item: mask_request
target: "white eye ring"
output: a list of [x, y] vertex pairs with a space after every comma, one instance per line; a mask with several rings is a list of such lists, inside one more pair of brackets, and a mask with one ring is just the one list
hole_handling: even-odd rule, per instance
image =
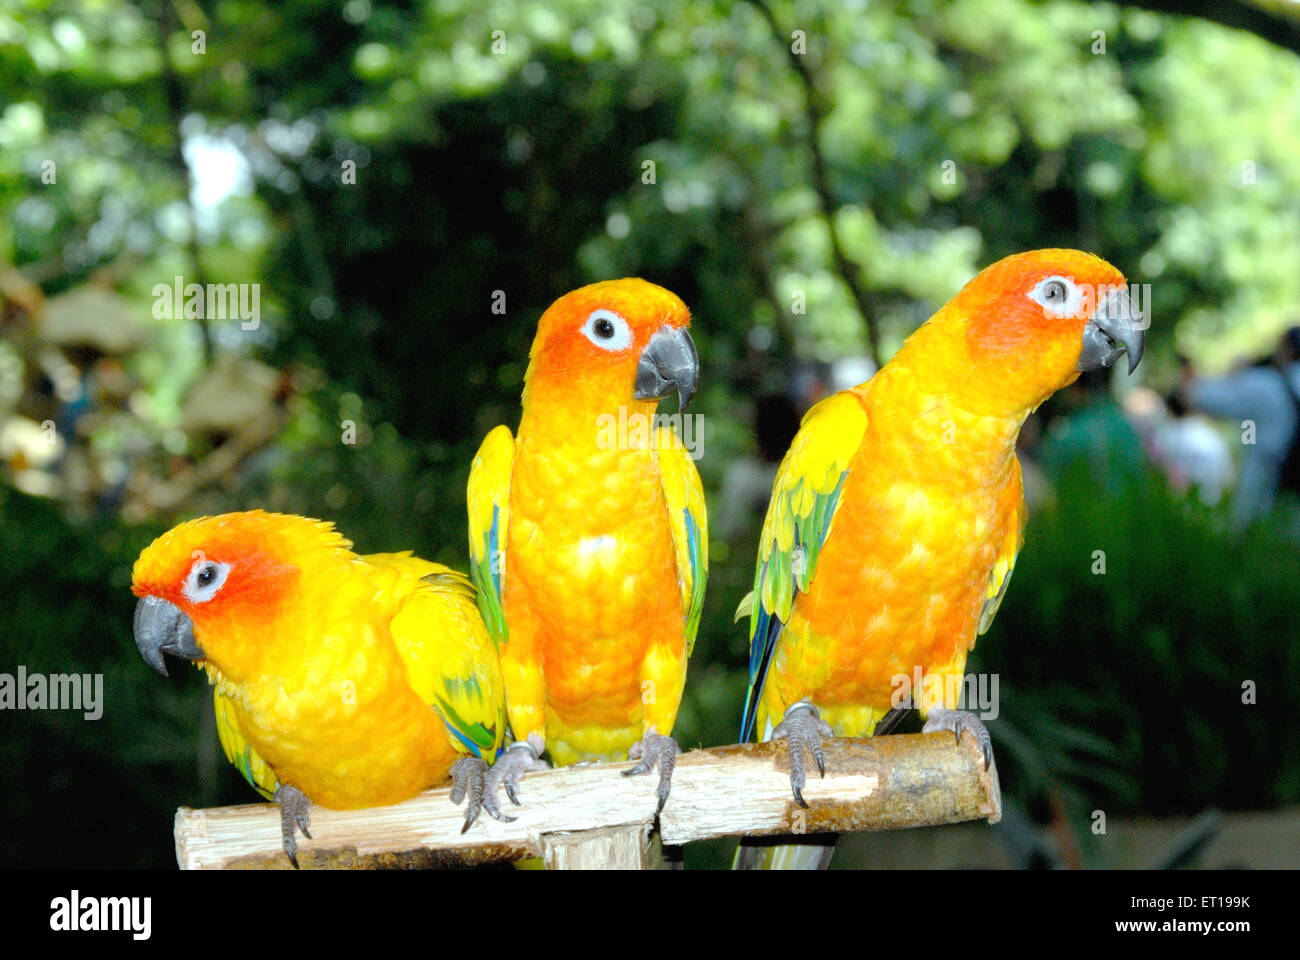
[[607, 309], [597, 309], [588, 316], [582, 328], [582, 334], [601, 349], [613, 352], [624, 350], [632, 344], [632, 333], [626, 320], [616, 313]]
[[193, 565], [186, 578], [181, 592], [184, 597], [194, 603], [202, 603], [211, 600], [225, 583], [230, 570], [230, 565], [210, 560], [200, 555]]
[[1081, 293], [1078, 287], [1071, 279], [1058, 275], [1043, 278], [1027, 296], [1042, 306], [1048, 316], [1072, 317], [1076, 315], [1080, 308]]

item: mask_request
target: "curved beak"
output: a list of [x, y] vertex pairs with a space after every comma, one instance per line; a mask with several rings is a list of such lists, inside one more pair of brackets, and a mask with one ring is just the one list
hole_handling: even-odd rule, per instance
[[639, 400], [659, 399], [676, 390], [679, 400], [679, 409], [684, 409], [697, 390], [699, 369], [698, 353], [691, 337], [685, 329], [664, 325], [651, 338], [641, 355], [637, 369], [634, 397]]
[[205, 655], [195, 640], [192, 620], [176, 606], [165, 600], [152, 596], [145, 596], [137, 604], [133, 621], [135, 643], [142, 658], [163, 677], [168, 675], [163, 656], [164, 653], [190, 660], [203, 659]]
[[1077, 369], [1087, 372], [1109, 367], [1124, 352], [1128, 357], [1128, 370], [1130, 374], [1135, 370], [1143, 354], [1146, 324], [1124, 288], [1114, 288], [1099, 302], [1093, 316], [1084, 328], [1081, 350]]

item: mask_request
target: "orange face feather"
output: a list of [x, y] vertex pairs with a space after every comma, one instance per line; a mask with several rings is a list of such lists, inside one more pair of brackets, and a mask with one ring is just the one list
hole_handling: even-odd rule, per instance
[[[1101, 301], [1126, 286], [1125, 276], [1104, 260], [1080, 251], [1047, 249], [1010, 256], [983, 270], [909, 339], [892, 363], [908, 364], [930, 387], [972, 410], [1002, 414], [1032, 410], [1049, 395], [1077, 378], [1084, 330]], [[1056, 303], [1049, 299], [1055, 279], [1066, 280], [1067, 297]]]
[[[634, 395], [639, 363], [652, 338], [665, 326], [682, 331], [690, 327], [690, 314], [684, 303], [669, 290], [640, 279], [628, 278], [587, 285], [558, 298], [542, 315], [531, 350], [523, 398], [524, 408], [562, 398], [564, 408], [586, 417], [595, 411], [617, 412], [622, 405], [643, 413], [653, 413], [659, 399], [637, 399]], [[596, 329], [603, 319], [611, 325]], [[599, 335], [611, 330], [609, 338]]]
[[[137, 597], [154, 596], [171, 603], [191, 618], [206, 652], [219, 658], [224, 626], [233, 620], [252, 619], [265, 623], [273, 622], [295, 598], [300, 586], [304, 548], [325, 549], [328, 555], [346, 555], [352, 545], [327, 523], [300, 517], [252, 511], [197, 519], [178, 525], [157, 538], [140, 556], [133, 568], [132, 591]], [[197, 590], [196, 573], [206, 561], [228, 569], [222, 587], [205, 600]]]

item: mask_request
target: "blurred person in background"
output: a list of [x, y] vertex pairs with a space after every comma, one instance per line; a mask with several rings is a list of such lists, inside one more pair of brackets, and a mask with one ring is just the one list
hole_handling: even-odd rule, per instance
[[[1279, 488], [1292, 486], [1294, 472], [1287, 460], [1293, 454], [1300, 417], [1300, 325], [1284, 333], [1273, 356], [1219, 378], [1196, 377], [1189, 363], [1184, 363], [1180, 396], [1188, 406], [1209, 415], [1239, 421], [1244, 452], [1231, 509], [1233, 529], [1240, 531], [1267, 513], [1272, 507]], [[1284, 467], [1288, 480], [1283, 485]]]
[[1172, 486], [1181, 493], [1194, 489], [1203, 505], [1216, 506], [1233, 482], [1233, 467], [1230, 449], [1222, 434], [1203, 416], [1190, 409], [1176, 391], [1164, 401], [1168, 414], [1154, 427], [1153, 444], [1153, 457], [1167, 475]]
[[1046, 414], [1042, 440], [1038, 447], [1038, 459], [1049, 483], [1058, 484], [1066, 475], [1082, 466], [1105, 486], [1108, 496], [1116, 496], [1125, 484], [1141, 477], [1145, 462], [1141, 438], [1121, 407], [1109, 393], [1109, 371], [1084, 373], [1071, 385], [1055, 395], [1056, 405]]

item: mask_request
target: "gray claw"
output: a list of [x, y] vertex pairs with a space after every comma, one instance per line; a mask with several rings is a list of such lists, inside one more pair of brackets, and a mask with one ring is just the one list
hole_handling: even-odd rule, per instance
[[453, 786], [450, 799], [458, 805], [465, 796], [469, 798], [462, 834], [475, 822], [481, 810], [486, 810], [489, 815], [501, 822], [512, 822], [518, 818], [502, 813], [496, 792], [503, 786], [511, 802], [518, 806], [523, 806], [518, 797], [518, 782], [521, 775], [527, 771], [549, 769], [549, 765], [539, 758], [545, 744], [539, 738], [531, 737], [526, 741], [518, 741], [505, 751], [490, 769], [481, 759], [465, 757], [457, 761], [452, 770]]
[[825, 763], [822, 739], [834, 735], [831, 726], [820, 717], [819, 711], [811, 702], [804, 700], [791, 705], [785, 712], [782, 722], [773, 729], [771, 739], [786, 739], [791, 768], [790, 778], [793, 797], [799, 806], [808, 808], [801, 789], [806, 785], [805, 753], [811, 753], [821, 776], [825, 777]]
[[959, 744], [963, 731], [969, 731], [974, 737], [981, 750], [986, 770], [990, 768], [992, 761], [992, 746], [991, 737], [985, 725], [975, 714], [967, 711], [943, 709], [931, 709], [923, 728], [926, 733], [944, 730], [953, 731]]
[[300, 830], [307, 839], [312, 839], [309, 829], [311, 802], [300, 790], [288, 784], [279, 784], [273, 796], [273, 800], [279, 803], [282, 834], [282, 844], [288, 858], [295, 869], [300, 869], [296, 855], [297, 851], [296, 830]]
[[682, 751], [679, 745], [673, 738], [649, 731], [629, 749], [628, 760], [640, 760], [635, 766], [622, 772], [624, 776], [637, 775], [648, 773], [657, 765], [659, 769], [659, 781], [655, 791], [658, 802], [656, 815], [662, 812], [670, 793], [672, 776], [675, 766], [675, 758]]
[[475, 821], [481, 811], [488, 768], [485, 762], [476, 757], [462, 757], [456, 761], [451, 770], [452, 784], [450, 799], [453, 804], [458, 805], [468, 797], [462, 834], [466, 832]]

